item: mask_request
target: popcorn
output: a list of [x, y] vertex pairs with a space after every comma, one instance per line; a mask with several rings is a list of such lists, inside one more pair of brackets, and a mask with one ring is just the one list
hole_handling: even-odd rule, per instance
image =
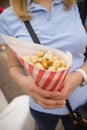
[[38, 68], [41, 69], [49, 71], [54, 71], [55, 72], [59, 70], [63, 70], [66, 69], [66, 62], [58, 56], [56, 55], [51, 51], [44, 52], [40, 51], [36, 53], [36, 55], [25, 56], [21, 57], [27, 62], [28, 62]]

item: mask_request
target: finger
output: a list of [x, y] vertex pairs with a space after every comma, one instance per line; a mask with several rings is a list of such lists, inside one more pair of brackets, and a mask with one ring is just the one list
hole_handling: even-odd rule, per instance
[[[53, 106], [53, 107], [62, 105], [63, 107], [65, 105], [66, 101], [64, 100], [51, 100], [53, 99], [39, 97], [37, 101], [35, 102], [39, 103], [37, 102], [41, 103], [40, 102], [45, 106]], [[35, 98], [35, 100], [36, 100], [36, 99]]]
[[51, 104], [53, 105], [45, 104], [42, 102], [38, 101], [37, 103], [44, 108], [47, 109], [59, 108], [63, 108], [65, 105], [65, 103], [56, 103], [55, 105]]
[[66, 101], [64, 100], [51, 100], [49, 99], [45, 101], [46, 100], [44, 100], [41, 102], [47, 106], [56, 106], [61, 105], [65, 105]]
[[42, 106], [42, 107], [47, 109], [52, 108], [56, 108], [59, 107], [57, 108], [64, 107], [66, 103], [66, 101], [64, 100], [53, 100], [48, 98], [44, 98], [40, 96], [37, 94], [33, 94], [32, 96], [34, 101], [38, 104]]
[[43, 97], [47, 97], [50, 98], [55, 97], [60, 95], [60, 92], [58, 91], [51, 91], [45, 90], [36, 85], [34, 81], [32, 79], [32, 83], [30, 88], [32, 92], [37, 93]]
[[37, 91], [39, 94], [41, 96], [46, 98], [50, 98], [55, 97], [60, 95], [60, 92], [58, 91], [51, 91], [45, 90], [39, 87], [38, 86]]
[[54, 98], [57, 99], [61, 100], [65, 100], [70, 96], [70, 92], [69, 89], [66, 89], [69, 87], [64, 86], [61, 90], [60, 96]]

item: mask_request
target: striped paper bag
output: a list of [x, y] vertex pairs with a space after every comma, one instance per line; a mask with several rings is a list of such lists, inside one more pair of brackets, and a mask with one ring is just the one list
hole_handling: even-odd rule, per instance
[[[34, 80], [38, 86], [42, 88], [43, 89], [49, 90], [52, 91], [57, 90], [61, 90], [62, 87], [66, 78], [68, 73], [69, 73], [69, 70], [72, 64], [72, 55], [68, 50], [66, 53], [60, 50], [45, 46], [33, 43], [28, 42], [21, 40], [11, 37], [10, 37], [6, 35], [2, 35], [3, 38], [9, 46], [13, 51], [14, 53], [17, 57], [21, 63], [27, 70]], [[55, 54], [59, 56], [61, 59], [65, 60], [66, 64], [66, 68], [65, 70], [61, 70], [56, 72], [53, 72], [45, 70], [40, 69], [31, 64], [23, 59], [23, 56], [35, 55], [38, 51], [42, 51], [44, 52], [51, 51]]]

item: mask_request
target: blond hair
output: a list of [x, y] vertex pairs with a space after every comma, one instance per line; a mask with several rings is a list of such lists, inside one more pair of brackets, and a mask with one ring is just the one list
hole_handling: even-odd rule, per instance
[[[27, 0], [10, 0], [10, 3], [13, 8], [14, 12], [18, 15], [20, 19], [24, 21], [29, 20], [33, 17], [32, 16], [28, 14], [27, 9], [26, 11], [27, 4]], [[75, 1], [76, 0], [64, 0], [65, 8], [66, 10], [70, 9], [73, 5]], [[30, 5], [32, 1], [39, 2], [39, 0], [30, 0]]]

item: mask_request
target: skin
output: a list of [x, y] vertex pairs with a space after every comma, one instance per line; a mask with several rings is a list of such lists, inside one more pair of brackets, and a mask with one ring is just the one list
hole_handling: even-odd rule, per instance
[[[62, 92], [56, 91], [52, 91], [54, 92], [50, 91], [44, 90], [38, 87], [35, 83], [31, 76], [27, 75], [26, 74], [23, 68], [16, 57], [15, 57], [10, 48], [6, 45], [6, 50], [8, 57], [8, 62], [9, 70], [10, 74], [13, 78], [21, 87], [22, 88], [24, 89], [26, 93], [32, 97], [35, 102], [43, 107], [43, 108], [48, 109], [57, 108], [61, 108], [65, 106], [66, 102], [66, 100], [74, 90], [79, 85], [81, 84], [83, 80], [83, 76], [78, 72], [74, 72], [69, 74], [66, 79], [65, 83], [61, 91]], [[50, 14], [51, 8], [51, 4], [52, 0], [40, 0], [40, 4], [45, 7], [48, 11]], [[85, 70], [87, 73], [87, 60], [81, 68]]]

